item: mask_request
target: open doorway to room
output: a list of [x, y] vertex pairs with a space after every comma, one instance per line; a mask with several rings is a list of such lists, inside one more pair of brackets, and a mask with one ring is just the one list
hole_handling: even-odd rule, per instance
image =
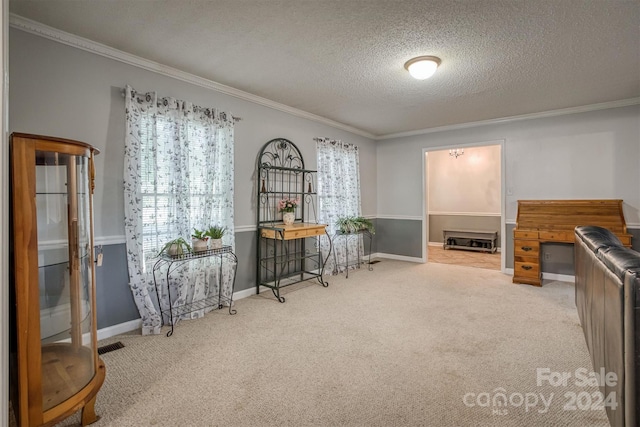
[[504, 244], [503, 232], [504, 228], [504, 200], [503, 141], [493, 141], [471, 145], [425, 149], [424, 167], [425, 189], [425, 250], [427, 262], [461, 265], [498, 270], [504, 270], [504, 255], [501, 250]]

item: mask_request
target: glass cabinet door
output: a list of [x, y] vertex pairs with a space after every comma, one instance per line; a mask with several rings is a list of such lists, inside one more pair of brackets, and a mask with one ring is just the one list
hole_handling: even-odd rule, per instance
[[91, 381], [95, 374], [95, 365], [92, 337], [91, 288], [92, 281], [91, 256], [89, 186], [89, 157], [36, 150], [36, 196], [38, 255], [38, 268], [42, 377], [42, 410], [46, 411], [71, 397]]
[[10, 142], [11, 258], [9, 277], [12, 284], [10, 294], [10, 393], [17, 426], [53, 425], [81, 409], [81, 424], [85, 426], [96, 421], [95, 404], [97, 395], [105, 379], [106, 368], [97, 351], [95, 284], [93, 258], [93, 234], [92, 195], [94, 187], [93, 157], [100, 151], [83, 142], [39, 135], [12, 133]]

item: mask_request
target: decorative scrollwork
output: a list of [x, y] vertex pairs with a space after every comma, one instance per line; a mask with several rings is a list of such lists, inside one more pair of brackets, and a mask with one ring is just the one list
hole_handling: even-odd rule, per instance
[[258, 159], [258, 163], [261, 168], [267, 168], [276, 167], [298, 169], [304, 169], [304, 162], [301, 153], [295, 144], [288, 140], [283, 138], [278, 138], [270, 141], [265, 144], [260, 152]]

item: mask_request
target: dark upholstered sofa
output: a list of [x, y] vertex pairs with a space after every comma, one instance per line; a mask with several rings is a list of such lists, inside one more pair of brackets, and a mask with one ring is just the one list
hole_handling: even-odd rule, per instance
[[583, 226], [575, 228], [575, 293], [576, 305], [593, 366], [593, 372], [616, 373], [617, 381], [599, 385], [604, 397], [613, 396], [618, 406], [606, 405], [607, 413], [611, 426], [634, 427], [638, 425], [640, 406], [639, 401], [640, 393], [638, 389], [640, 382], [636, 380], [636, 372], [640, 373], [640, 253], [624, 247], [613, 233], [606, 229], [594, 226]]

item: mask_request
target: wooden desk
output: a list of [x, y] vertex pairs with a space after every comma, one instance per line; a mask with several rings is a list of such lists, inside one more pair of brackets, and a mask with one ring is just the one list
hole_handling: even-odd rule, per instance
[[610, 230], [619, 238], [624, 245], [630, 247], [632, 235], [628, 234], [622, 208], [622, 200], [519, 200], [517, 217], [514, 231], [514, 271], [513, 282], [541, 286], [540, 255], [540, 244], [545, 242], [574, 243], [574, 230], [576, 226], [589, 225], [601, 226]]

